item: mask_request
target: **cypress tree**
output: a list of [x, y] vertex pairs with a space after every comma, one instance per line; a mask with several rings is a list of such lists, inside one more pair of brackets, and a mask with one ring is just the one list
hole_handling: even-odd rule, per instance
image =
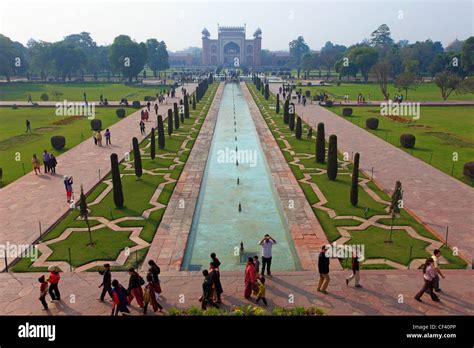
[[181, 122], [182, 123], [184, 124], [184, 104], [182, 99], [181, 98], [180, 103], [179, 111]]
[[195, 110], [196, 108], [196, 101], [195, 94], [193, 94], [192, 103], [192, 109]]
[[154, 161], [156, 152], [155, 137], [155, 130], [153, 127], [151, 130], [151, 134], [150, 151], [150, 156], [153, 161]]
[[168, 124], [168, 134], [171, 138], [171, 134], [173, 133], [173, 119], [172, 110], [170, 109], [168, 109], [168, 118], [167, 116]]
[[114, 203], [117, 208], [122, 208], [124, 203], [124, 199], [121, 181], [120, 172], [119, 168], [118, 157], [116, 153], [112, 153], [110, 157], [111, 161], [111, 172], [113, 188], [113, 195]]
[[189, 102], [187, 94], [184, 97], [184, 110], [185, 118], [190, 118], [189, 109]]
[[276, 107], [276, 113], [278, 114], [280, 111], [280, 94], [277, 94]]
[[337, 157], [337, 136], [333, 134], [329, 137], [328, 153], [327, 170], [328, 179], [333, 181], [336, 179], [337, 175], [338, 168]]
[[134, 167], [136, 176], [139, 178], [142, 176], [142, 167], [141, 156], [138, 141], [139, 140], [135, 137], [133, 137], [132, 141], [134, 157]]
[[292, 103], [290, 104], [289, 113], [289, 127], [291, 131], [294, 131], [295, 127], [295, 107], [294, 103]]
[[288, 124], [289, 122], [289, 100], [287, 99], [284, 104], [283, 113], [284, 114], [283, 116], [284, 124]]
[[92, 234], [91, 232], [90, 225], [88, 217], [89, 213], [88, 209], [87, 202], [85, 195], [83, 191], [83, 187], [81, 184], [81, 189], [80, 200], [79, 204], [80, 216], [83, 218], [87, 225], [88, 229], [89, 238], [89, 242], [88, 246], [90, 246], [94, 245], [92, 238]]
[[158, 137], [158, 145], [159, 149], [164, 149], [165, 145], [165, 141], [164, 130], [163, 120], [161, 115], [158, 115], [157, 117], [157, 121], [158, 129], [157, 127]]
[[402, 185], [400, 181], [396, 181], [396, 185], [391, 197], [391, 204], [389, 210], [389, 211], [392, 215], [393, 216], [400, 213], [400, 201], [402, 200], [403, 196], [403, 192]]
[[297, 139], [301, 139], [302, 135], [302, 121], [300, 117], [297, 117], [296, 127], [295, 134], [295, 135]]
[[265, 85], [265, 95], [264, 93], [265, 100], [268, 100], [269, 98], [269, 86], [268, 81]]
[[199, 103], [200, 97], [200, 84], [198, 84], [198, 87], [197, 85], [195, 93], [196, 97], [196, 102]]
[[178, 108], [176, 101], [173, 105], [174, 121], [174, 125], [176, 130], [178, 130], [180, 125], [178, 109]]
[[316, 162], [319, 163], [324, 163], [325, 161], [325, 132], [324, 123], [318, 123], [317, 129], [316, 142]]
[[358, 188], [359, 168], [359, 161], [360, 157], [359, 153], [356, 153], [354, 159], [351, 188], [350, 195], [350, 199], [351, 203], [354, 207], [358, 205]]

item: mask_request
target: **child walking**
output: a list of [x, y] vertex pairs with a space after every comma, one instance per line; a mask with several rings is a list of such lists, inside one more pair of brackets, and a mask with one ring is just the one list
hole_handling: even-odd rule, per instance
[[39, 299], [42, 305], [44, 310], [48, 310], [48, 305], [45, 298], [48, 293], [49, 284], [48, 283], [45, 279], [45, 277], [43, 274], [38, 280], [40, 284], [40, 295]]
[[261, 276], [258, 280], [257, 278], [257, 285], [258, 289], [256, 303], [258, 303], [261, 299], [265, 306], [267, 306], [267, 302], [265, 296], [266, 292], [265, 277]]

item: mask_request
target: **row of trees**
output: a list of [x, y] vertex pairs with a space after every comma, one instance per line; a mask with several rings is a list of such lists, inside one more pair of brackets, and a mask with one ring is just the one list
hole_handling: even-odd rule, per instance
[[[180, 103], [183, 107], [181, 113], [178, 109], [178, 103], [173, 103], [173, 109], [168, 109], [168, 136], [171, 137], [174, 127], [177, 131], [180, 126], [180, 121], [184, 124], [184, 119], [190, 117], [189, 112], [189, 99], [187, 94]], [[115, 153], [110, 156], [111, 162], [111, 174], [112, 178], [114, 203], [117, 208], [120, 208], [124, 206], [124, 199], [121, 180], [120, 171], [118, 160], [118, 157]], [[141, 177], [143, 173], [141, 156], [138, 139], [135, 136], [132, 140], [132, 146], [133, 150], [135, 175], [139, 178]], [[158, 146], [161, 150], [165, 148], [165, 134], [163, 118], [161, 115], [157, 115], [157, 124]], [[156, 149], [155, 128], [151, 128], [150, 149], [150, 156], [153, 161], [156, 156]], [[199, 83], [198, 87], [202, 94], [200, 100], [208, 88], [208, 87], [212, 80], [212, 75]], [[196, 97], [198, 89], [193, 94], [193, 111], [196, 107]]]
[[318, 51], [312, 51], [302, 36], [289, 43], [289, 48], [292, 59], [292, 66], [298, 69], [298, 78], [302, 70], [307, 75], [310, 70], [317, 70], [326, 69], [329, 77], [332, 70], [336, 70], [340, 77], [356, 77], [359, 73], [367, 82], [372, 67], [378, 63], [383, 62], [391, 67], [389, 76], [393, 79], [398, 75], [404, 72], [420, 76], [429, 76], [433, 77], [437, 74], [446, 70], [458, 74], [463, 77], [474, 75], [474, 37], [470, 37], [464, 41], [455, 41], [445, 49], [439, 41], [427, 40], [410, 44], [407, 40], [394, 41], [391, 37], [390, 29], [386, 24], [382, 24], [376, 30], [372, 32], [371, 37], [349, 47], [335, 44], [329, 41]]
[[133, 41], [128, 35], [120, 35], [115, 38], [112, 45], [106, 46], [99, 46], [86, 31], [81, 33], [69, 35], [60, 41], [52, 43], [43, 41], [30, 40], [25, 48], [21, 43], [13, 41], [9, 38], [0, 34], [0, 75], [6, 76], [9, 81], [11, 76], [38, 76], [45, 81], [49, 75], [64, 79], [79, 76], [90, 75], [96, 78], [100, 75], [120, 74], [131, 81], [147, 66], [153, 71], [155, 77], [163, 70], [169, 68], [168, 54], [165, 42], [152, 38], [140, 43]]

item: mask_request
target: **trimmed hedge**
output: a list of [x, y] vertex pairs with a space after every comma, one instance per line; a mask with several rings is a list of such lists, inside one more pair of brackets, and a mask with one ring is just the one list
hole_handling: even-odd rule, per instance
[[52, 137], [51, 137], [50, 141], [53, 148], [59, 151], [60, 150], [64, 148], [65, 146], [66, 141], [64, 136], [57, 135]]
[[353, 109], [351, 108], [343, 108], [343, 116], [346, 116], [347, 117], [352, 115], [353, 111]]
[[470, 179], [474, 179], [474, 162], [467, 162], [469, 163], [465, 163], [463, 169], [463, 175], [468, 178]]
[[124, 118], [126, 114], [126, 113], [125, 109], [121, 108], [120, 109], [116, 109], [116, 115], [120, 118]]
[[379, 123], [379, 119], [375, 118], [369, 118], [367, 119], [366, 120], [366, 128], [368, 128], [374, 130], [378, 129]]
[[12, 107], [12, 109], [16, 110], [17, 108], [18, 110], [18, 106], [15, 104], [13, 104]]
[[157, 98], [153, 96], [145, 96], [144, 99], [144, 101], [148, 102], [149, 101], [156, 101]]
[[47, 93], [43, 93], [42, 95], [41, 93], [40, 99], [43, 101], [48, 101], [49, 99], [49, 97]]
[[333, 102], [330, 100], [329, 100], [325, 102], [325, 106], [328, 107], [332, 107], [333, 106]]
[[310, 90], [306, 90], [305, 93], [306, 98], [309, 98], [311, 95], [311, 91]]
[[416, 138], [414, 135], [410, 134], [402, 134], [400, 137], [400, 144], [405, 148], [415, 148]]
[[140, 101], [133, 101], [132, 103], [132, 107], [136, 108], [140, 108], [141, 106], [141, 105]]
[[102, 123], [100, 119], [94, 119], [90, 121], [91, 127], [91, 129], [95, 131], [98, 131], [102, 129]]

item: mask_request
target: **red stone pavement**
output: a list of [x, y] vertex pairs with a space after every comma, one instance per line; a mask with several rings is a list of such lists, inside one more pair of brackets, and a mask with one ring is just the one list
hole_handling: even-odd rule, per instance
[[[74, 191], [77, 199], [80, 193], [80, 185], [82, 184], [86, 193], [90, 190], [99, 182], [99, 169], [103, 178], [110, 170], [110, 155], [116, 152], [120, 160], [124, 157], [125, 153], [130, 151], [132, 138], [136, 137], [140, 140], [144, 138], [139, 131], [140, 111], [137, 111], [110, 127], [112, 146], [96, 147], [91, 138], [85, 140], [57, 158], [58, 164], [55, 175], [44, 174], [36, 175], [32, 171], [0, 190], [0, 245], [13, 244], [29, 245], [40, 237], [39, 225], [40, 221], [43, 232], [57, 221], [64, 213], [68, 212], [69, 206], [66, 201], [65, 189], [63, 183], [63, 175], [74, 176]], [[166, 104], [160, 106], [159, 113], [166, 118], [168, 109], [174, 101], [178, 101], [181, 95], [180, 88], [174, 100], [169, 98]], [[151, 120], [146, 125], [147, 134], [156, 125], [153, 109]], [[189, 93], [194, 91], [196, 84], [190, 84], [186, 86]], [[42, 149], [37, 149], [37, 155], [41, 157]], [[0, 268], [3, 269], [4, 265], [2, 259]], [[14, 258], [9, 258], [10, 263]]]
[[[374, 167], [374, 180], [387, 192], [392, 192], [397, 180], [401, 180], [404, 190], [404, 206], [412, 211], [426, 224], [444, 238], [446, 226], [449, 226], [448, 244], [452, 247], [457, 247], [459, 251], [471, 263], [474, 256], [474, 189], [426, 163], [416, 158], [335, 114], [328, 109], [315, 104], [307, 104], [305, 108], [300, 104], [295, 104], [297, 113], [314, 128], [320, 121], [325, 124], [326, 137], [333, 133], [338, 136], [338, 151], [350, 153], [360, 152], [360, 168], [370, 175]], [[272, 93], [278, 93], [279, 84], [270, 84]]]
[[[423, 284], [421, 270], [400, 271], [396, 270], [374, 270], [361, 272], [361, 282], [363, 288], [354, 288], [353, 284], [346, 286], [344, 279], [350, 271], [335, 271], [330, 273], [331, 280], [327, 296], [316, 291], [317, 277], [316, 272], [275, 272], [272, 278], [267, 277], [267, 292], [266, 296], [270, 309], [276, 306], [317, 306], [330, 315], [474, 315], [474, 272], [470, 270], [454, 270], [446, 271], [446, 278], [441, 281], [443, 292], [439, 293], [441, 303], [433, 303], [428, 295], [423, 296], [421, 304], [413, 298]], [[103, 303], [97, 301], [101, 290], [97, 287], [101, 282], [101, 276], [97, 273], [64, 273], [59, 287], [62, 295], [62, 302], [49, 304], [50, 310], [44, 312], [38, 300], [39, 294], [38, 273], [4, 273], [0, 274], [0, 315], [110, 315], [111, 305], [108, 299]], [[161, 303], [165, 308], [199, 306], [198, 298], [201, 294], [202, 275], [197, 272], [173, 272], [160, 275], [163, 294]], [[243, 305], [251, 303], [243, 298], [244, 285], [243, 272], [222, 272], [221, 279], [224, 290], [223, 299], [224, 303], [223, 307], [228, 309], [235, 305]], [[123, 285], [128, 286], [128, 275], [123, 273], [112, 273]], [[131, 308], [132, 315], [141, 315], [134, 301]], [[179, 300], [184, 296], [184, 303]]]

